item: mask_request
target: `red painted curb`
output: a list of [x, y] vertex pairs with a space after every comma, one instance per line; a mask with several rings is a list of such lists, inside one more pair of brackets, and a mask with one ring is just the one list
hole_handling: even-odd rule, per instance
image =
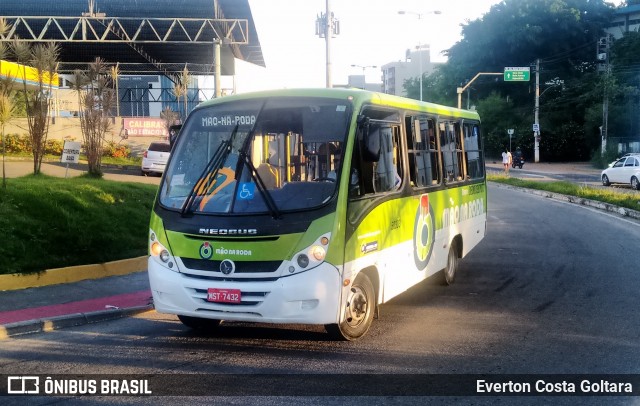
[[45, 306], [2, 312], [0, 312], [0, 325], [31, 320], [36, 320], [72, 314], [85, 313], [113, 309], [146, 306], [151, 303], [151, 290], [147, 290], [136, 292], [106, 297]]

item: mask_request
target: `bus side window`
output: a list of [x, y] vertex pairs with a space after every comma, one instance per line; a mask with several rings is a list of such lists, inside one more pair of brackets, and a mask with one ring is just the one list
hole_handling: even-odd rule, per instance
[[380, 156], [378, 161], [373, 163], [373, 188], [376, 193], [392, 191], [398, 189], [401, 184], [401, 179], [397, 167], [398, 160], [396, 154], [398, 150], [396, 138], [397, 132], [394, 135], [394, 128], [387, 126], [378, 126], [371, 129], [371, 136], [380, 136]]
[[466, 156], [466, 173], [470, 179], [478, 179], [484, 177], [484, 167], [482, 149], [480, 143], [480, 129], [478, 125], [474, 123], [464, 123], [463, 127], [464, 131], [464, 148]]
[[460, 130], [460, 126], [458, 122], [449, 121], [449, 122], [440, 122], [440, 146], [442, 154], [445, 178], [448, 182], [451, 182], [463, 180], [462, 163], [462, 144]]
[[410, 178], [414, 187], [425, 187], [439, 184], [441, 180], [439, 173], [435, 134], [435, 121], [426, 117], [416, 118], [412, 117], [410, 124], [407, 128], [409, 130], [407, 136], [408, 151], [410, 166]]

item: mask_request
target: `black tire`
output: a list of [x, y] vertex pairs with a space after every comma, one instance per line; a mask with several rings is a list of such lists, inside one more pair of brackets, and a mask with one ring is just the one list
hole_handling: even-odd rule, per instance
[[605, 186], [610, 186], [610, 184], [611, 184], [607, 175], [605, 174], [603, 174], [602, 177], [602, 185]]
[[221, 322], [221, 320], [214, 319], [210, 319], [195, 317], [180, 315], [178, 315], [179, 320], [186, 326], [195, 330], [206, 331], [212, 331], [217, 329]]
[[372, 282], [366, 274], [360, 273], [356, 278], [351, 288], [345, 310], [344, 320], [337, 324], [325, 325], [326, 331], [336, 339], [349, 341], [357, 339], [363, 336], [369, 329], [373, 321], [376, 303], [375, 292]]
[[523, 167], [522, 163], [520, 166], [519, 164], [519, 169], [522, 169]]
[[640, 183], [637, 178], [638, 177], [633, 176], [631, 179], [631, 188], [636, 190], [640, 190]]
[[447, 259], [447, 264], [443, 271], [443, 276], [442, 280], [444, 285], [451, 285], [454, 283], [457, 271], [459, 258], [458, 255], [457, 240], [454, 239], [451, 243]]

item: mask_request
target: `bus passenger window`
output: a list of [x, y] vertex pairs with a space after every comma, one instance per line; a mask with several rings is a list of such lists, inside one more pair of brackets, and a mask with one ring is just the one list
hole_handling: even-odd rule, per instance
[[478, 125], [471, 123], [464, 123], [464, 147], [466, 158], [466, 172], [469, 179], [480, 179], [484, 177], [484, 166], [482, 150], [480, 143], [480, 129]]
[[440, 122], [440, 146], [442, 154], [445, 174], [445, 179], [449, 182], [459, 181], [463, 180], [462, 161], [463, 160], [460, 129], [459, 123], [453, 122]]
[[411, 170], [410, 176], [414, 187], [424, 187], [436, 185], [440, 183], [441, 179], [439, 172], [435, 133], [435, 121], [424, 117], [416, 120], [411, 119], [411, 125], [407, 127], [409, 133], [408, 136], [410, 170]]

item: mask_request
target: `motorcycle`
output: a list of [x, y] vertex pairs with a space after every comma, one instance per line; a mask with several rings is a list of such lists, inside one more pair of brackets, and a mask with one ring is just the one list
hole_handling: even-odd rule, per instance
[[516, 166], [521, 170], [525, 162], [524, 157], [521, 155], [517, 155], [512, 158], [512, 163], [511, 165], [515, 170]]

